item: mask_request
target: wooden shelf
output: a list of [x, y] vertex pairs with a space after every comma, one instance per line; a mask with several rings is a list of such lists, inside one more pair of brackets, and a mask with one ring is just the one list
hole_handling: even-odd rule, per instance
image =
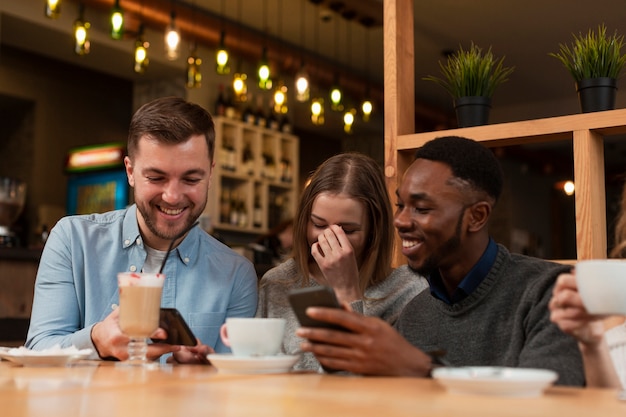
[[[414, 134], [414, 97], [413, 0], [384, 0], [384, 43], [386, 64], [389, 69], [385, 73], [385, 172], [390, 195], [394, 195], [399, 180], [413, 159], [414, 151], [426, 142], [437, 137], [452, 135], [462, 136], [483, 142], [490, 147], [570, 140], [573, 145], [575, 191], [577, 259], [607, 258], [605, 181], [604, 176], [604, 137], [626, 133], [626, 109], [564, 116], [541, 119]], [[397, 250], [394, 260], [396, 266], [406, 262]]]
[[[293, 216], [297, 199], [299, 163], [299, 139], [293, 135], [249, 124], [242, 121], [219, 116], [214, 118], [216, 134], [215, 165], [212, 181], [209, 191], [209, 199], [205, 213], [210, 217], [212, 228], [217, 231], [238, 232], [258, 235], [265, 233], [279, 221]], [[228, 217], [233, 209], [228, 210], [229, 215], [222, 219], [221, 203], [225, 195], [231, 199], [236, 196], [237, 209], [246, 213], [244, 221], [240, 223], [235, 219], [232, 223]], [[259, 202], [261, 209], [261, 224], [254, 224], [255, 203]], [[273, 168], [268, 170], [267, 157], [271, 157]]]

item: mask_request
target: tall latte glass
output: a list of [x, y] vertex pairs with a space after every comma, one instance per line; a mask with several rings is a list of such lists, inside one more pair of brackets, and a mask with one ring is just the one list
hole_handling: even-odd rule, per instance
[[145, 366], [149, 363], [146, 357], [147, 349], [147, 338], [158, 328], [162, 289], [165, 275], [156, 273], [135, 273], [125, 272], [118, 274], [119, 302], [119, 324], [122, 332], [130, 338], [128, 349], [129, 358], [119, 365], [138, 366]]

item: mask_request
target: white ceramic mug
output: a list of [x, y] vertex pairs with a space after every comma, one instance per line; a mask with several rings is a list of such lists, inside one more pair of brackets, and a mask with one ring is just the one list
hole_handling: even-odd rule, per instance
[[220, 330], [220, 336], [225, 345], [229, 346], [235, 356], [273, 356], [279, 354], [285, 329], [285, 319], [281, 318], [227, 318]]
[[579, 261], [576, 265], [576, 277], [578, 289], [585, 307], [590, 314], [626, 314], [626, 260], [612, 259], [599, 259], [597, 260], [585, 260]]

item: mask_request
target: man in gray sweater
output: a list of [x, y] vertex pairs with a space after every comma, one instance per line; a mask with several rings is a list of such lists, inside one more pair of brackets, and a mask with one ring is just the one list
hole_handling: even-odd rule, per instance
[[441, 137], [428, 142], [416, 152], [416, 159], [406, 172], [397, 192], [397, 206], [394, 223], [402, 241], [402, 253], [407, 259], [409, 268], [428, 278], [430, 289], [419, 294], [404, 308], [394, 328], [378, 318], [362, 316], [354, 312], [335, 309], [310, 308], [306, 311], [311, 317], [337, 324], [349, 329], [350, 333], [324, 329], [300, 328], [296, 334], [308, 340], [302, 344], [302, 350], [314, 353], [319, 361], [327, 367], [367, 375], [398, 375], [429, 376], [437, 361], [434, 351], [444, 351], [446, 361], [455, 366], [502, 366], [551, 369], [559, 374], [558, 384], [582, 386], [585, 382], [581, 357], [575, 340], [561, 332], [549, 319], [548, 305], [556, 277], [562, 272], [569, 270], [568, 266], [511, 253], [505, 247], [494, 242], [489, 236], [488, 221], [502, 188], [503, 181], [500, 165], [490, 150], [475, 141], [459, 137]]

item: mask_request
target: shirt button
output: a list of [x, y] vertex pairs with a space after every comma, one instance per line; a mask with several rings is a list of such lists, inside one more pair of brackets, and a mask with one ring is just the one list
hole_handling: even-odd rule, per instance
[[184, 257], [184, 262], [187, 263], [189, 263], [190, 260], [187, 256], [185, 259]]
[[130, 244], [130, 240], [126, 239], [124, 242], [124, 245], [127, 246]]
[[136, 244], [139, 245], [143, 244], [142, 243], [140, 238], [137, 238], [136, 240]]
[[135, 272], [137, 271], [137, 267], [135, 265], [131, 265], [129, 269], [130, 269], [130, 272]]

